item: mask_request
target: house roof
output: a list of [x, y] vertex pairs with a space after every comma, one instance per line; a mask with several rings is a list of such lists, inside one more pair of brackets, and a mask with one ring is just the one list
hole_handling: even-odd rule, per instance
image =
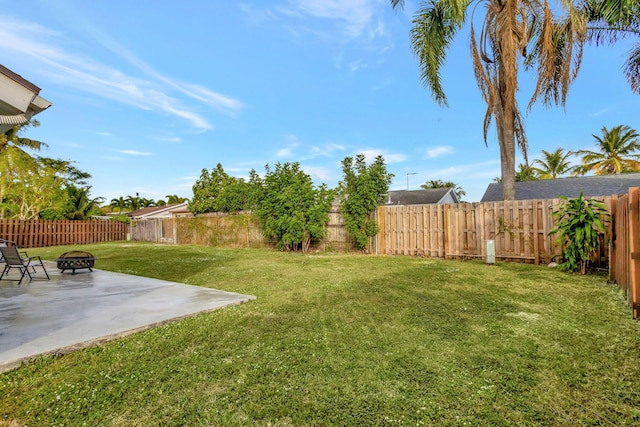
[[[597, 176], [571, 177], [546, 180], [515, 182], [515, 200], [544, 199], [553, 199], [563, 196], [570, 198], [577, 198], [582, 191], [583, 196], [590, 197], [623, 194], [627, 193], [630, 187], [640, 187], [640, 173], [631, 173], [627, 174], [620, 174]], [[503, 200], [502, 183], [491, 183], [487, 188], [480, 202], [499, 201]]]
[[159, 206], [142, 208], [131, 212], [127, 213], [128, 216], [135, 219], [142, 218], [152, 215], [157, 215], [161, 213], [165, 212], [169, 213], [177, 210], [181, 211], [184, 207], [188, 205], [188, 202], [184, 202], [182, 203], [168, 204], [164, 206]]
[[4, 66], [0, 65], [0, 132], [5, 132], [14, 126], [23, 124], [28, 122], [32, 116], [39, 113], [50, 106], [50, 102], [39, 96], [40, 88]]
[[436, 204], [442, 202], [450, 192], [454, 202], [458, 203], [458, 199], [453, 190], [453, 188], [436, 188], [434, 189], [412, 190], [405, 190], [389, 191], [387, 201], [385, 201], [385, 205], [408, 205], [431, 204]]

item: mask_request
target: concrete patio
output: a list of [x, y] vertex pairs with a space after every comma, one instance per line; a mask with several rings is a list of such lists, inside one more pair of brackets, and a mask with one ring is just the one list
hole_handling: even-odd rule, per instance
[[[195, 314], [245, 302], [256, 297], [148, 278], [99, 270], [79, 270], [73, 275], [69, 270], [61, 274], [54, 263], [45, 262], [51, 280], [47, 280], [40, 269], [31, 281], [26, 277], [19, 286], [16, 281], [0, 280], [0, 372], [17, 367], [23, 361], [49, 354], [64, 354], [157, 326]], [[18, 279], [15, 271], [9, 277]]]

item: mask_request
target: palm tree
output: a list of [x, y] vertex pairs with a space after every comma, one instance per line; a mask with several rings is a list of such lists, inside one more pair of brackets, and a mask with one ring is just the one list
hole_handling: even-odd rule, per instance
[[84, 220], [89, 218], [93, 214], [99, 212], [99, 206], [105, 200], [102, 197], [90, 198], [90, 187], [85, 188], [81, 187], [77, 187], [73, 185], [69, 185], [66, 189], [67, 197], [68, 197], [65, 215], [66, 218], [72, 220]]
[[[585, 18], [570, 0], [556, 1], [553, 10], [546, 0], [425, 0], [414, 17], [411, 32], [412, 47], [420, 63], [422, 80], [430, 89], [436, 101], [446, 107], [447, 101], [441, 83], [441, 68], [445, 61], [446, 51], [456, 34], [463, 26], [468, 11], [473, 14], [481, 9], [475, 7], [481, 3], [486, 5], [484, 19], [479, 39], [472, 19], [471, 25], [471, 53], [476, 80], [487, 105], [483, 128], [486, 145], [488, 129], [493, 119], [496, 126], [500, 153], [504, 200], [512, 200], [515, 196], [515, 148], [517, 143], [526, 158], [527, 142], [520, 111], [516, 99], [519, 66], [523, 66], [527, 69], [536, 68], [537, 82], [529, 103], [529, 109], [540, 98], [545, 105], [564, 105], [569, 85], [576, 76], [581, 61], [583, 46], [586, 39], [586, 25]], [[390, 0], [393, 7], [403, 6], [405, 0]]]
[[462, 201], [462, 197], [467, 194], [459, 185], [450, 181], [443, 181], [439, 179], [437, 180], [431, 180], [426, 182], [420, 186], [423, 189], [446, 188], [452, 188], [458, 199], [458, 200]]
[[524, 163], [519, 163], [516, 171], [515, 172], [515, 181], [518, 182], [534, 181], [539, 179], [537, 172], [533, 167]]
[[120, 196], [119, 198], [115, 198], [110, 201], [110, 205], [109, 206], [114, 209], [118, 209], [118, 213], [122, 213], [128, 206], [127, 200], [124, 197]]
[[570, 151], [565, 152], [563, 148], [558, 148], [553, 152], [549, 152], [545, 150], [542, 150], [543, 158], [534, 160], [533, 164], [538, 166], [533, 168], [536, 174], [539, 179], [555, 179], [572, 171], [574, 169], [570, 165], [568, 158], [574, 154]]
[[188, 201], [188, 199], [184, 197], [180, 197], [180, 196], [173, 194], [175, 195], [168, 195], [166, 196], [167, 200], [167, 203], [170, 204], [182, 203], [186, 201]]
[[624, 65], [624, 72], [633, 92], [640, 94], [640, 3], [636, 0], [588, 0], [587, 5], [587, 14], [589, 22], [588, 31], [589, 39], [597, 44], [608, 43], [614, 43], [618, 40], [632, 36], [637, 36], [639, 41], [632, 46]]
[[597, 142], [599, 151], [583, 150], [579, 150], [575, 154], [582, 157], [580, 166], [576, 167], [575, 173], [582, 175], [593, 171], [597, 175], [601, 175], [634, 172], [640, 172], [640, 154], [635, 153], [640, 149], [640, 137], [636, 131], [628, 126], [624, 125], [614, 126], [610, 131], [604, 125], [602, 128], [602, 137], [593, 135]]
[[136, 194], [136, 197], [128, 195], [126, 199], [127, 206], [132, 212], [141, 208], [141, 201], [140, 197]]
[[48, 146], [43, 142], [22, 137], [20, 135], [29, 128], [34, 128], [40, 125], [39, 121], [33, 119], [24, 124], [15, 126], [4, 133], [0, 135], [0, 154], [6, 151], [11, 146], [19, 148], [23, 147], [32, 149], [37, 151]]

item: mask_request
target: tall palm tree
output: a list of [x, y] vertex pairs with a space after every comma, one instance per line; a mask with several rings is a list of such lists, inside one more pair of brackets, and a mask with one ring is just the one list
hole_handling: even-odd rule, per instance
[[[500, 150], [503, 197], [507, 201], [515, 198], [515, 149], [517, 143], [526, 158], [527, 142], [521, 114], [516, 99], [519, 66], [528, 69], [536, 67], [537, 83], [529, 103], [529, 109], [540, 98], [545, 105], [564, 105], [569, 85], [577, 75], [586, 38], [586, 23], [584, 14], [580, 13], [572, 0], [556, 0], [552, 6], [545, 0], [424, 0], [414, 17], [411, 32], [412, 47], [420, 63], [422, 80], [430, 89], [436, 101], [446, 107], [447, 101], [441, 83], [441, 69], [445, 60], [446, 52], [456, 34], [464, 25], [467, 13], [473, 14], [481, 10], [475, 6], [484, 5], [486, 10], [479, 38], [471, 18], [471, 53], [476, 80], [487, 106], [484, 122], [484, 136], [486, 145], [488, 128], [493, 120], [495, 122]], [[393, 7], [403, 6], [405, 0], [390, 0]]]
[[614, 43], [620, 39], [635, 37], [639, 40], [633, 45], [624, 64], [624, 72], [633, 92], [640, 94], [640, 3], [636, 0], [587, 0], [588, 31], [589, 39], [597, 44], [608, 43]]
[[583, 150], [579, 150], [575, 154], [582, 157], [580, 166], [576, 167], [576, 174], [583, 175], [592, 171], [597, 175], [601, 175], [634, 172], [640, 172], [640, 156], [637, 152], [640, 148], [640, 137], [636, 131], [628, 126], [624, 125], [614, 126], [610, 131], [604, 125], [602, 128], [602, 137], [593, 135], [597, 142], [599, 151]]
[[536, 174], [539, 179], [555, 179], [572, 171], [573, 169], [568, 159], [574, 154], [570, 151], [565, 152], [563, 148], [558, 148], [553, 152], [549, 152], [545, 150], [542, 150], [543, 159], [535, 159], [533, 163]]

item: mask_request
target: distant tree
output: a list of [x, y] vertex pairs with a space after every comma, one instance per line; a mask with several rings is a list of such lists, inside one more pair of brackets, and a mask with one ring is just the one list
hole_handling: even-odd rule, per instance
[[[319, 187], [314, 187], [311, 177], [302, 171], [298, 163], [278, 163], [272, 171], [267, 164], [265, 176], [261, 183], [261, 194], [257, 204], [256, 214], [260, 221], [262, 230], [265, 236], [276, 241], [278, 247], [283, 250], [294, 251], [301, 250], [306, 253], [310, 246], [312, 239], [321, 239], [324, 235], [333, 194], [324, 184]], [[253, 185], [259, 182], [254, 180]]]
[[230, 176], [224, 170], [222, 165], [218, 163], [211, 173], [205, 169], [202, 170], [201, 175], [192, 188], [193, 192], [193, 196], [189, 204], [190, 211], [195, 214], [218, 211], [216, 204], [216, 200], [225, 187], [230, 181]]
[[162, 207], [160, 206], [166, 206], [167, 204], [166, 200], [160, 199], [155, 202], [156, 206]]
[[[515, 172], [515, 176], [516, 182], [534, 181], [539, 179], [536, 172], [534, 168], [523, 163], [519, 163], [516, 171]], [[502, 184], [502, 179], [499, 177], [494, 177], [493, 182]]]
[[128, 206], [127, 200], [124, 197], [120, 196], [119, 198], [115, 198], [111, 200], [109, 206], [113, 209], [117, 209], [119, 213], [122, 213]]
[[175, 195], [169, 195], [165, 196], [167, 200], [167, 204], [173, 204], [182, 203], [189, 200], [187, 198], [179, 196], [174, 194]]
[[378, 233], [378, 225], [372, 215], [379, 205], [383, 203], [394, 175], [387, 172], [383, 156], [377, 156], [371, 164], [367, 166], [364, 154], [358, 154], [355, 158], [347, 157], [342, 161], [343, 180], [341, 184], [341, 211], [345, 220], [345, 226], [356, 249], [363, 250], [367, 248], [370, 238]]
[[574, 152], [568, 151], [565, 152], [563, 148], [558, 148], [553, 152], [549, 152], [545, 150], [542, 150], [542, 159], [536, 159], [533, 163], [533, 169], [539, 179], [555, 179], [568, 173], [572, 172], [573, 168], [570, 164], [568, 158], [572, 156]]
[[614, 43], [621, 39], [635, 36], [637, 40], [630, 50], [623, 66], [626, 77], [633, 92], [640, 94], [640, 2], [636, 0], [587, 0], [588, 31], [589, 39], [597, 44]]
[[156, 200], [145, 198], [139, 198], [139, 201], [141, 208], [152, 207], [158, 206], [157, 205], [155, 201]]
[[439, 179], [437, 180], [430, 180], [421, 185], [422, 189], [447, 188], [452, 188], [458, 199], [458, 200], [462, 201], [462, 197], [467, 194], [459, 185], [450, 181], [443, 181]]
[[519, 163], [517, 171], [516, 169], [515, 176], [516, 182], [534, 181], [539, 179], [536, 172], [534, 168], [523, 163]]
[[100, 205], [105, 199], [101, 197], [91, 198], [90, 193], [90, 187], [77, 187], [74, 185], [70, 185], [66, 187], [66, 202], [63, 208], [63, 214], [65, 219], [76, 220], [85, 220], [94, 215], [101, 214]]
[[134, 211], [142, 208], [141, 200], [139, 196], [138, 195], [134, 196], [128, 195], [125, 200], [126, 200], [127, 206], [130, 210], [130, 211]]
[[621, 173], [640, 172], [640, 156], [637, 152], [640, 148], [640, 138], [637, 132], [628, 126], [624, 125], [614, 126], [610, 131], [604, 125], [602, 128], [602, 136], [592, 135], [596, 140], [599, 151], [583, 150], [579, 150], [575, 154], [581, 157], [581, 165], [575, 168], [575, 173], [582, 175], [592, 172], [596, 175], [616, 174]]

